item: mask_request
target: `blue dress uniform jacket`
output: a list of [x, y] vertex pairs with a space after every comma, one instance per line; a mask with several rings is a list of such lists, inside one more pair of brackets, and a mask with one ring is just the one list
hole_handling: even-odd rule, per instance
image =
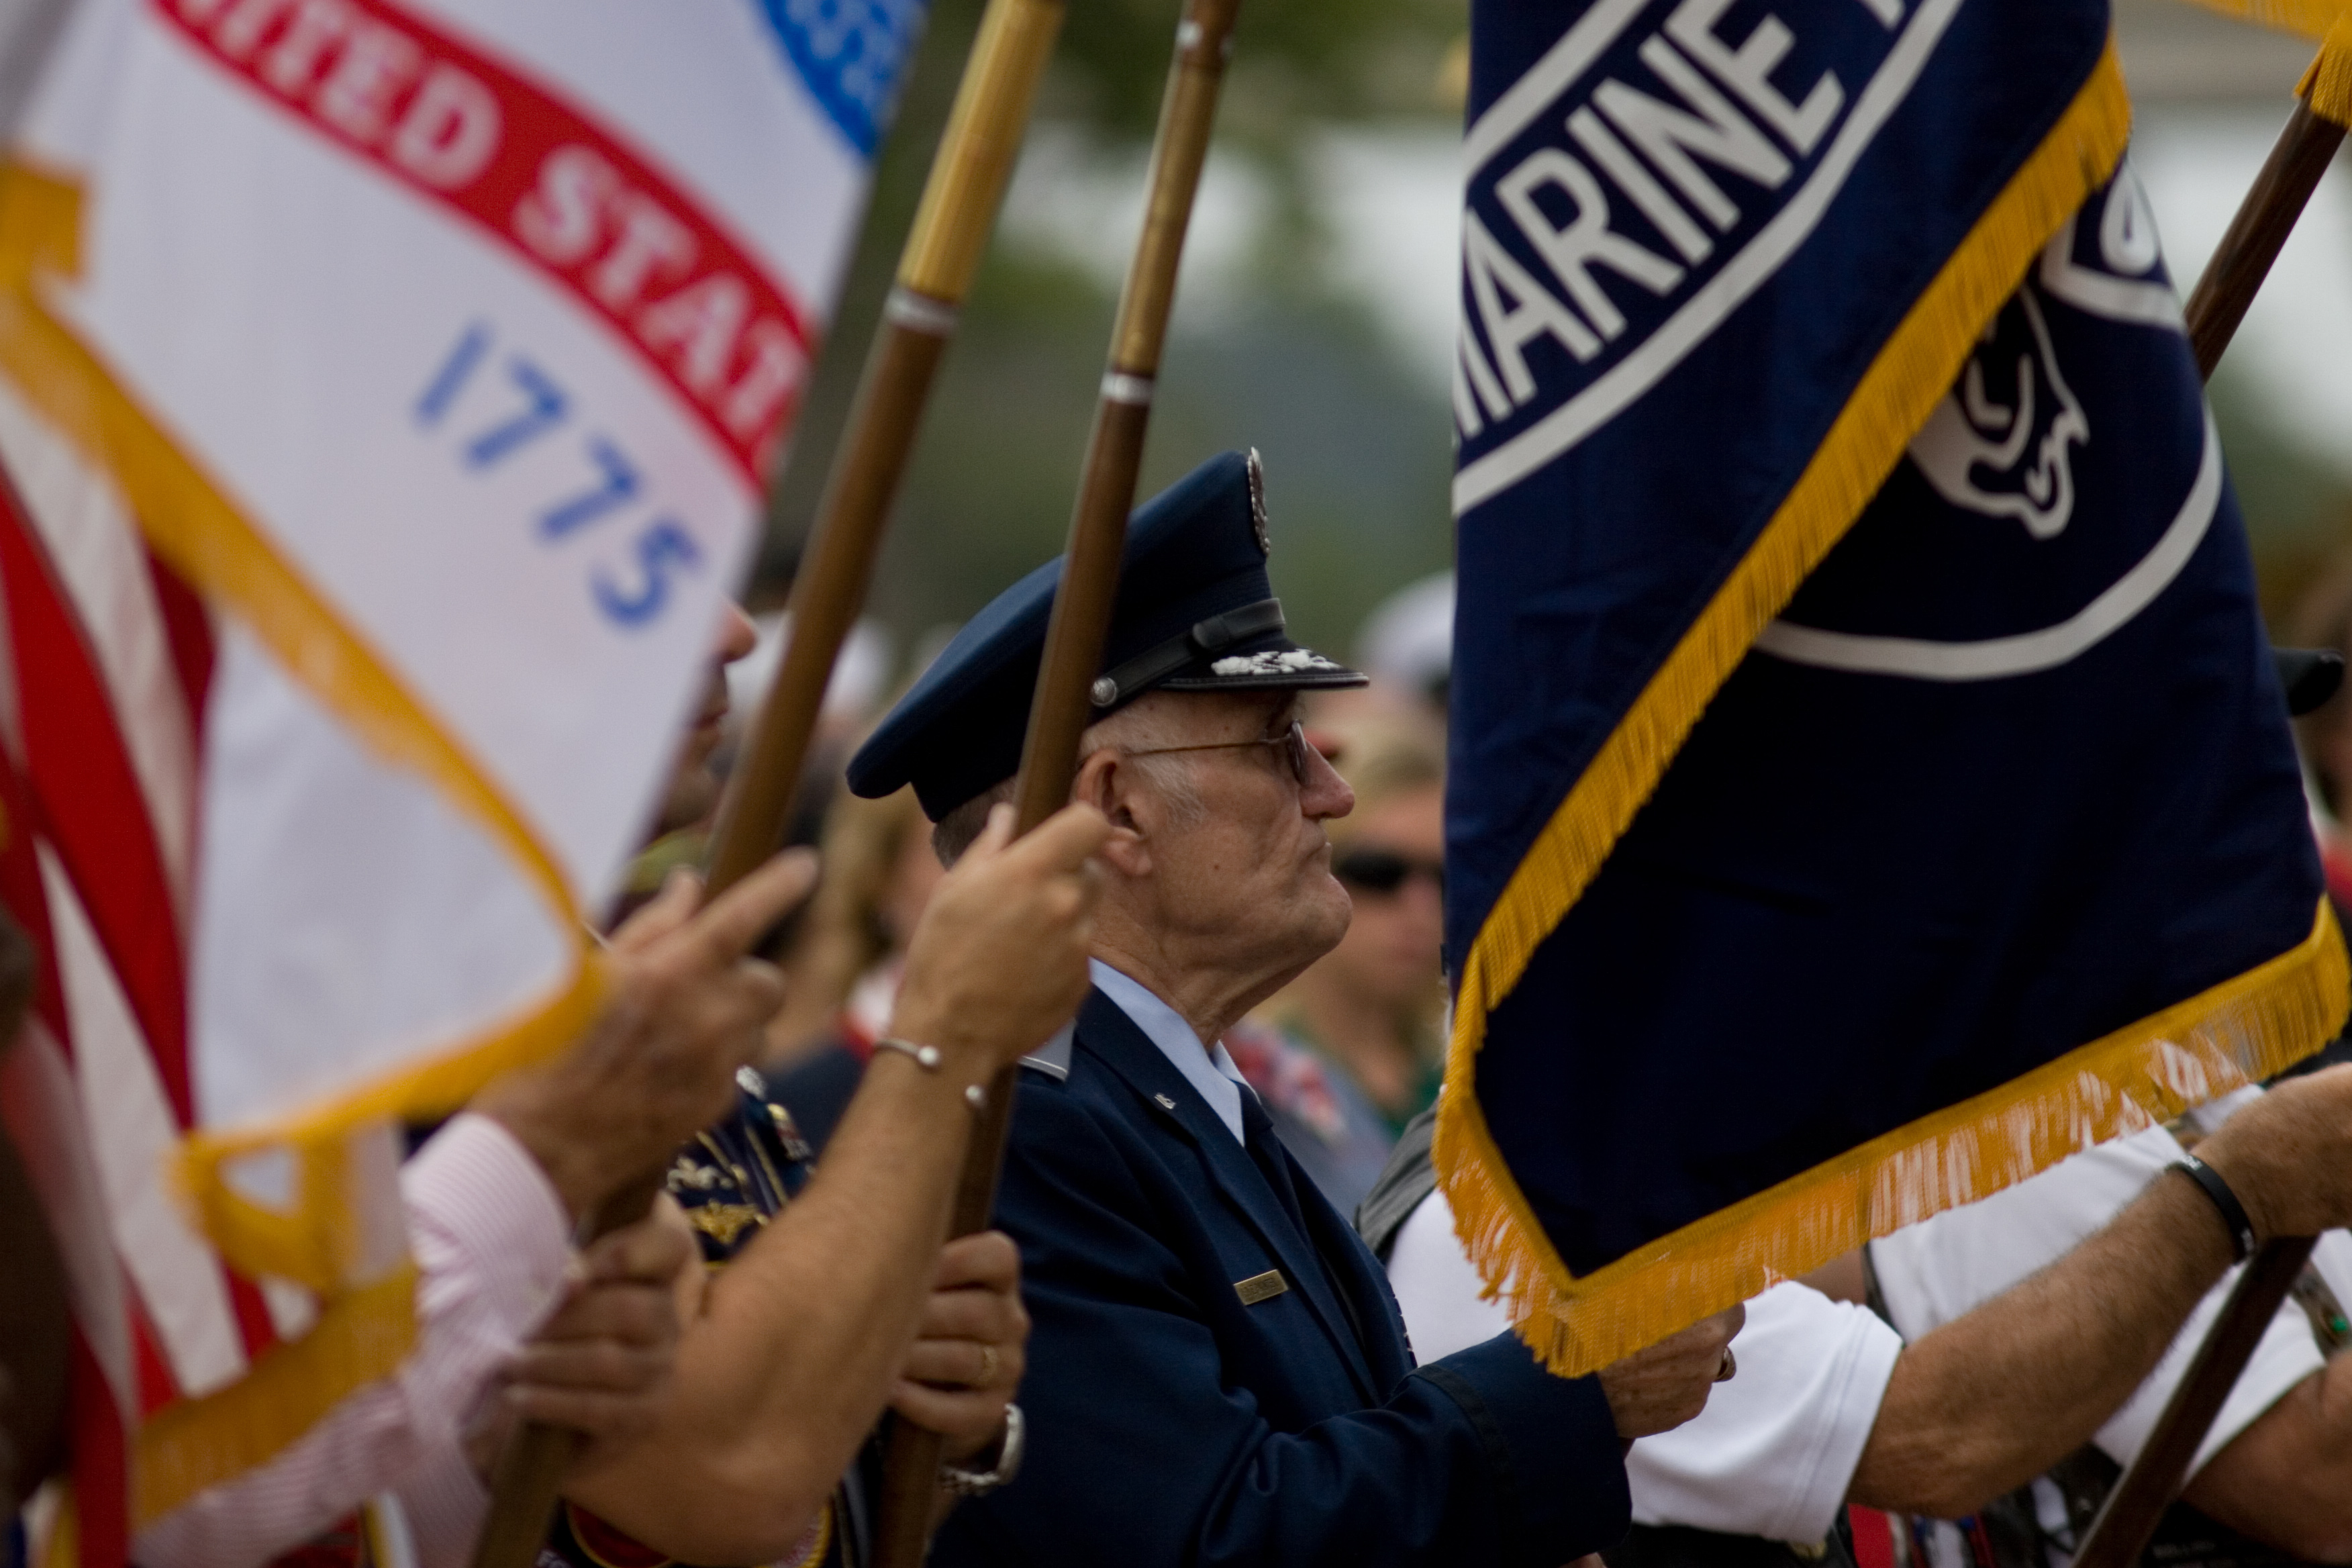
[[[1081, 1009], [1064, 1078], [1024, 1068], [997, 1216], [1023, 1252], [1024, 1300], [1034, 1321], [1020, 1401], [1029, 1418], [1029, 1455], [1016, 1481], [950, 1515], [934, 1547], [935, 1564], [1286, 1565], [1521, 1564], [1551, 1568], [1617, 1541], [1630, 1519], [1621, 1446], [1596, 1380], [1551, 1379], [1509, 1335], [1415, 1371], [1401, 1318], [1378, 1262], [1270, 1135], [1248, 1090], [1242, 1095], [1255, 1152], [1244, 1146], [1147, 1036], [1100, 990]], [[1250, 1302], [1235, 1286], [1277, 1270], [1286, 1289]]]

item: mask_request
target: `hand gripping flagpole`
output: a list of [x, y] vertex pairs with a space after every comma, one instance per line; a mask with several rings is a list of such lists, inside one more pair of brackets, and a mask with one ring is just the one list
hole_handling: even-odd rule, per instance
[[[2221, 1312], [2136, 1458], [2105, 1499], [2074, 1560], [2074, 1568], [2134, 1568], [2167, 1509], [2179, 1495], [2189, 1465], [2273, 1318], [2312, 1255], [2315, 1237], [2274, 1237], [2260, 1245], [2232, 1287]], [[2295, 109], [2192, 293], [2186, 310], [2186, 326], [2200, 376], [2210, 378], [2352, 121], [2352, 23], [2337, 23], [2299, 89]]]
[[[786, 651], [762, 702], [718, 813], [703, 897], [716, 897], [760, 866], [777, 850], [835, 662], [866, 595], [888, 508], [898, 491], [936, 372], [980, 263], [1027, 125], [1039, 81], [1065, 14], [1066, 0], [990, 0], [942, 135], [814, 524], [810, 550], [793, 584]], [[577, 1437], [570, 1429], [533, 1423], [523, 1426], [504, 1447], [493, 1469], [491, 1506], [470, 1568], [533, 1568]], [[661, 1186], [661, 1173], [653, 1171], [621, 1189], [593, 1216], [593, 1233], [602, 1234], [644, 1218]]]
[[[1017, 790], [1017, 831], [1031, 831], [1068, 802], [1079, 739], [1092, 714], [1088, 691], [1098, 673], [1118, 584], [1128, 515], [1133, 504], [1151, 400], [1172, 302], [1179, 261], [1207, 151], [1239, 0], [1186, 0], [1153, 148], [1144, 226], [1123, 289], [1033, 701]], [[940, 1436], [902, 1420], [893, 1423], [885, 1468], [875, 1562], [877, 1568], [919, 1568], [928, 1550], [941, 1451]], [[1018, 1070], [1007, 1068], [992, 1082], [969, 1146], [952, 1214], [950, 1235], [969, 1235], [986, 1227], [992, 1215]]]

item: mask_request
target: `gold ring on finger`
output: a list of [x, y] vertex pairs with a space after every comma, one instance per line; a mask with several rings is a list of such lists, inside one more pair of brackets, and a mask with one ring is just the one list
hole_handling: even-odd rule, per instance
[[985, 1388], [995, 1384], [999, 1365], [998, 1352], [993, 1343], [982, 1342], [980, 1347], [981, 1366], [976, 1386]]

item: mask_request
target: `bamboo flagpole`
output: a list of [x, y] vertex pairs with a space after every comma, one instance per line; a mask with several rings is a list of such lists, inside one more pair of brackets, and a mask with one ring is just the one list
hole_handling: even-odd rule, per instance
[[[2267, 1327], [2312, 1254], [2313, 1237], [2274, 1237], [2262, 1244], [2242, 1270], [2214, 1324], [2140, 1450], [2103, 1503], [2074, 1560], [2074, 1568], [2131, 1568], [2144, 1552], [2166, 1509], [2179, 1495], [2189, 1466]], [[2191, 294], [2186, 311], [2186, 327], [2200, 375], [2209, 379], [2346, 134], [2346, 34], [2341, 26], [2328, 38], [2300, 89], [2294, 110]]]
[[[788, 643], [719, 805], [704, 890], [706, 900], [730, 888], [777, 851], [835, 662], [866, 594], [887, 514], [902, 478], [933, 380], [985, 249], [1066, 6], [1066, 0], [990, 0], [967, 64], [816, 516], [809, 548], [788, 601]], [[493, 1468], [491, 1508], [472, 1559], [472, 1568], [533, 1568], [576, 1440], [568, 1429], [530, 1424], [508, 1441]], [[588, 1229], [598, 1235], [644, 1217], [660, 1189], [659, 1171], [646, 1173], [606, 1202]]]
[[[1185, 234], [1205, 160], [1239, 0], [1186, 0], [1155, 136], [1143, 228], [1124, 284], [1031, 710], [1017, 790], [1018, 832], [1030, 831], [1066, 804], [1116, 597], [1122, 553]], [[893, 1424], [885, 1467], [875, 1562], [878, 1568], [915, 1568], [924, 1560], [934, 1515], [940, 1436], [902, 1420]], [[971, 1235], [989, 1223], [1013, 1100], [1016, 1069], [1007, 1068], [992, 1082], [966, 1153], [950, 1234]]]

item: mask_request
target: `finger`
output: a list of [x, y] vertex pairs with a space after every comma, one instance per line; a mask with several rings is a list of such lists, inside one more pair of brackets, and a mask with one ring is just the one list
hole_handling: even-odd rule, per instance
[[899, 1370], [900, 1377], [935, 1386], [1005, 1390], [1017, 1386], [1026, 1367], [1019, 1346], [1001, 1342], [986, 1342], [957, 1338], [919, 1339], [911, 1344]]
[[1076, 802], [1059, 810], [1006, 852], [1020, 858], [1018, 863], [1043, 870], [1074, 872], [1108, 842], [1111, 830], [1108, 821], [1095, 806]]
[[659, 1413], [659, 1402], [644, 1396], [572, 1388], [519, 1386], [507, 1392], [507, 1402], [513, 1414], [523, 1419], [570, 1428], [607, 1441], [633, 1436], [651, 1428]]
[[570, 1300], [525, 1346], [606, 1341], [666, 1352], [679, 1333], [671, 1291], [664, 1284], [593, 1285]]
[[690, 868], [680, 867], [670, 870], [656, 898], [633, 913], [613, 934], [610, 945], [622, 952], [639, 951], [686, 924], [700, 902], [701, 879]]
[[1014, 807], [1009, 803], [1000, 803], [991, 807], [982, 832], [957, 862], [959, 868], [970, 864], [980, 864], [992, 860], [1012, 842], [1017, 818]]
[[931, 1293], [925, 1303], [917, 1337], [923, 1339], [956, 1339], [999, 1344], [1017, 1343], [1025, 1341], [1027, 1323], [1015, 1295], [968, 1288]]
[[1010, 1237], [1002, 1231], [990, 1230], [951, 1239], [941, 1247], [933, 1289], [944, 1290], [965, 1286], [978, 1286], [997, 1291], [1017, 1289], [1019, 1274], [1019, 1251]]
[[1002, 1393], [980, 1393], [930, 1389], [918, 1383], [902, 1380], [893, 1387], [890, 1408], [914, 1424], [954, 1440], [978, 1444], [992, 1436], [1002, 1425], [1004, 1402]]
[[585, 1279], [601, 1283], [631, 1281], [668, 1286], [687, 1262], [693, 1249], [689, 1237], [649, 1215], [646, 1218], [596, 1239], [581, 1257]]
[[673, 1363], [667, 1350], [653, 1350], [607, 1338], [559, 1342], [538, 1342], [523, 1347], [513, 1361], [513, 1387], [520, 1389], [569, 1389], [634, 1394], [647, 1393], [666, 1381]]
[[692, 961], [716, 967], [740, 958], [759, 937], [809, 894], [816, 882], [818, 863], [814, 851], [798, 847], [782, 852], [710, 901], [680, 934]]

